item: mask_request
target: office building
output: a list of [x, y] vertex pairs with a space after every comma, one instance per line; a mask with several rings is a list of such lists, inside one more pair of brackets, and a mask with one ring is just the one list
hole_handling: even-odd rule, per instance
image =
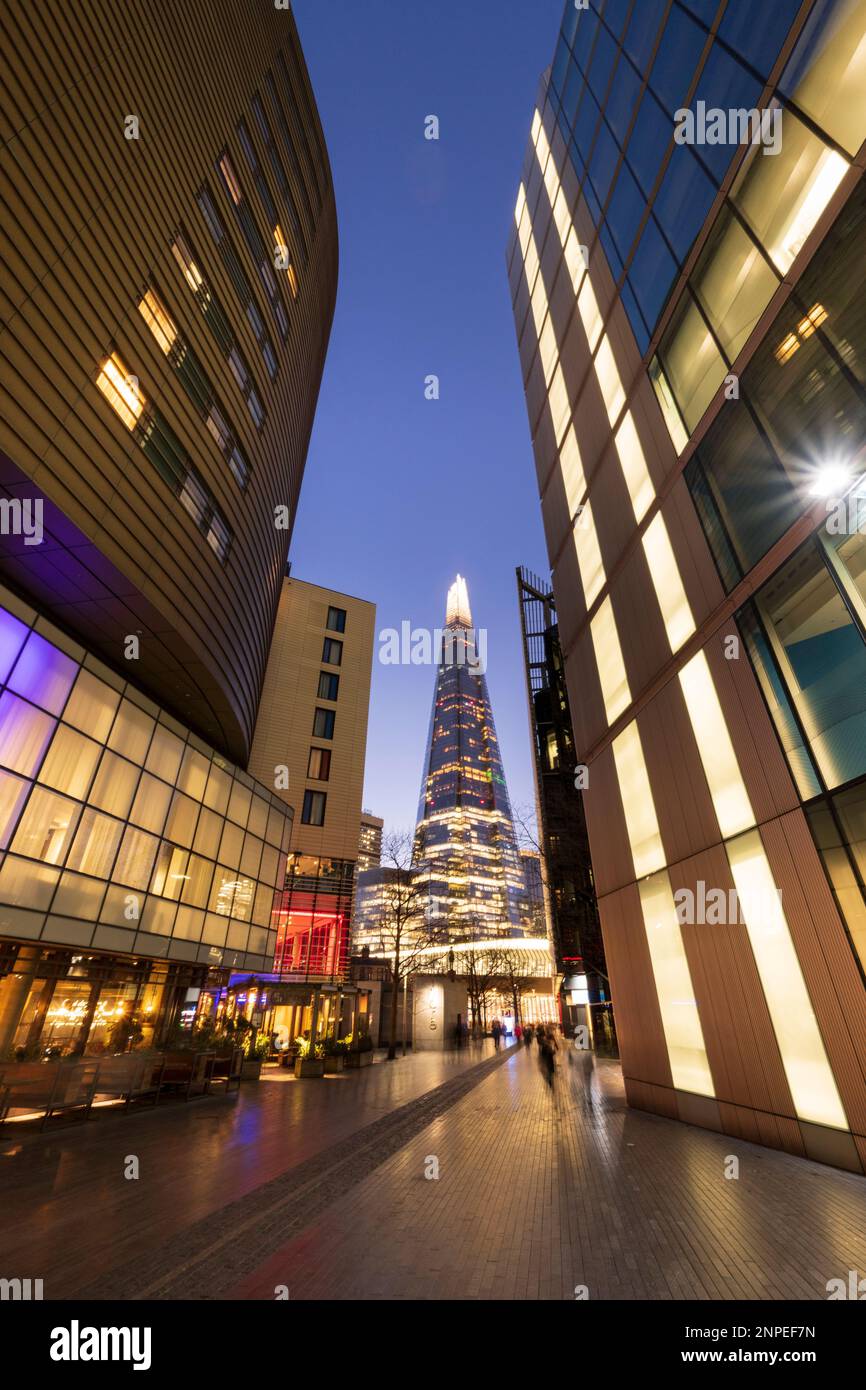
[[631, 5], [593, 0], [585, 9], [566, 4], [551, 68], [541, 80], [508, 249], [508, 268], [575, 740], [589, 777], [583, 797], [628, 1099], [634, 1105], [856, 1170], [866, 1167], [863, 806], [866, 793], [866, 618], [862, 513], [866, 364], [862, 311], [866, 15], [856, 0], [779, 1], [769, 6], [656, 0]]
[[384, 820], [363, 809], [361, 817], [357, 867], [359, 872], [372, 867], [377, 866], [381, 863]]
[[277, 936], [273, 894], [283, 888], [293, 814], [285, 798], [246, 771], [332, 317], [337, 281], [337, 218], [323, 136], [291, 12], [263, 5], [167, 8], [147, 0], [122, 13], [102, 0], [83, 0], [57, 19], [47, 6], [16, 6], [7, 12], [0, 72], [3, 117], [2, 328], [0, 335], [0, 579], [3, 583], [0, 730], [3, 830], [0, 882], [0, 1045], [34, 1055], [105, 1047], [110, 1023], [125, 1011], [142, 1018], [145, 1040], [157, 1040], [207, 985], [272, 964]]

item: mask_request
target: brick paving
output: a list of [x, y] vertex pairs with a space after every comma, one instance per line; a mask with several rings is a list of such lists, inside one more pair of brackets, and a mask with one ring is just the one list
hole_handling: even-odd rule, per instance
[[[826, 1299], [826, 1281], [855, 1269], [866, 1272], [866, 1179], [624, 1107], [619, 1069], [609, 1063], [562, 1065], [553, 1096], [541, 1078], [533, 1051], [511, 1053], [506, 1062], [263, 1262], [258, 1269], [225, 1291], [226, 1298], [273, 1298], [276, 1286], [285, 1284], [294, 1299], [575, 1299], [577, 1286], [586, 1286], [589, 1299]], [[740, 1158], [739, 1179], [724, 1178], [727, 1155]], [[425, 1178], [425, 1162], [438, 1157], [439, 1180]]]
[[[583, 1056], [561, 1065], [553, 1095], [538, 1072], [535, 1048], [411, 1058], [331, 1082], [275, 1082], [246, 1087], [237, 1105], [209, 1102], [54, 1135], [1, 1152], [20, 1169], [14, 1223], [4, 1229], [4, 1267], [11, 1243], [15, 1273], [46, 1276], [46, 1297], [272, 1299], [281, 1285], [296, 1299], [574, 1299], [581, 1285], [592, 1299], [825, 1299], [827, 1279], [866, 1272], [866, 1179], [625, 1107], [619, 1067]], [[119, 1154], [142, 1152], [142, 1178], [130, 1183], [120, 1179]], [[739, 1157], [739, 1179], [724, 1178], [727, 1156]], [[426, 1177], [435, 1159], [440, 1176]]]

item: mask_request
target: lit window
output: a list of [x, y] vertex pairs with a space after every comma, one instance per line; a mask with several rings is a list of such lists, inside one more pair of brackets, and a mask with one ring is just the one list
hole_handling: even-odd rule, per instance
[[580, 510], [574, 526], [574, 538], [586, 606], [589, 610], [605, 583], [605, 573], [592, 512], [591, 504], [588, 499]]
[[224, 152], [219, 161], [219, 167], [231, 198], [235, 205], [239, 205], [242, 200], [242, 192], [229, 155]]
[[145, 403], [145, 397], [140, 387], [138, 378], [129, 374], [118, 354], [114, 353], [102, 363], [96, 384], [119, 417], [130, 430], [134, 428], [142, 413]]
[[584, 281], [577, 299], [577, 306], [589, 344], [590, 351], [594, 350], [602, 331], [602, 319], [588, 274]]
[[557, 444], [561, 441], [571, 416], [571, 407], [561, 366], [557, 365], [554, 371], [549, 390], [548, 401], [554, 434]]
[[615, 443], [623, 474], [632, 504], [636, 521], [640, 522], [654, 499], [655, 493], [635, 424], [631, 412], [627, 411], [615, 434]]
[[585, 478], [575, 429], [572, 424], [563, 441], [560, 454], [560, 469], [565, 490], [570, 519], [574, 518], [578, 506], [586, 490]]
[[780, 273], [785, 274], [790, 268], [850, 166], [838, 152], [830, 148], [787, 108], [780, 110], [776, 105], [773, 112], [781, 121], [782, 138], [778, 152], [771, 158], [761, 157], [762, 146], [755, 145], [733, 186], [731, 196], [762, 242]]
[[203, 277], [183, 236], [179, 234], [172, 243], [172, 251], [179, 266], [189, 286], [193, 292], [199, 291], [203, 285]]
[[672, 653], [676, 652], [695, 630], [695, 624], [663, 517], [659, 511], [643, 535], [643, 544], [648, 566], [660, 607]]
[[629, 704], [631, 697], [611, 601], [608, 596], [602, 603], [590, 624], [593, 644], [608, 724], [612, 724]]
[[645, 763], [637, 722], [633, 720], [614, 741], [612, 746], [636, 880], [665, 866], [665, 855], [655, 811], [651, 788]]
[[714, 1096], [715, 1092], [680, 926], [667, 872], [663, 871], [638, 885], [642, 911], [673, 1083], [677, 1089], [705, 1096]]
[[601, 341], [595, 360], [596, 372], [611, 426], [615, 423], [625, 403], [625, 394], [615, 362], [609, 339], [606, 335]]
[[287, 275], [291, 291], [294, 299], [297, 299], [299, 290], [298, 279], [294, 265], [290, 261], [287, 267]]
[[167, 355], [178, 338], [178, 331], [168, 311], [154, 289], [150, 287], [139, 304], [139, 310], [161, 349]]
[[754, 825], [755, 817], [740, 771], [705, 653], [701, 651], [680, 671], [679, 678], [722, 836], [726, 838]]
[[725, 846], [740, 904], [797, 1115], [806, 1121], [841, 1129], [849, 1128], [782, 906], [780, 890], [776, 888], [758, 829], [754, 829]]
[[683, 451], [688, 443], [689, 437], [672, 394], [667, 377], [657, 357], [654, 357], [649, 367], [649, 375], [669, 434], [677, 455]]

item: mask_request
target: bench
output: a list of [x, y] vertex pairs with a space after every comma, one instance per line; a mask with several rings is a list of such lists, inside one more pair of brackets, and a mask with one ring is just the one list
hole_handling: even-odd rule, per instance
[[100, 1058], [93, 1102], [98, 1105], [122, 1104], [125, 1111], [133, 1102], [149, 1099], [155, 1104], [158, 1097], [165, 1060], [158, 1054], [142, 1054], [130, 1053]]
[[93, 1102], [99, 1064], [96, 1060], [72, 1062], [62, 1063], [54, 1067], [36, 1063], [17, 1063], [13, 1069], [4, 1071], [0, 1084], [0, 1125], [20, 1123], [41, 1118], [40, 1128], [44, 1129], [53, 1116], [79, 1114], [81, 1119], [86, 1119]]
[[164, 1053], [160, 1084], [160, 1093], [158, 1099], [164, 1094], [182, 1095], [185, 1100], [194, 1095], [204, 1095], [207, 1091], [210, 1065], [215, 1058], [213, 1053], [180, 1053]]

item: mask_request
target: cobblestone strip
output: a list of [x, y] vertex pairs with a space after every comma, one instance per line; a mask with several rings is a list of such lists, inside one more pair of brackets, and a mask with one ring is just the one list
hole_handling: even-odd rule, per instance
[[[517, 1051], [510, 1047], [355, 1132], [339, 1143], [292, 1168], [224, 1208], [174, 1235], [154, 1253], [138, 1262], [133, 1270], [126, 1267], [113, 1270], [78, 1295], [84, 1300], [215, 1299], [261, 1263], [263, 1259], [314, 1221], [323, 1211], [367, 1177], [435, 1119], [447, 1111]], [[221, 1233], [214, 1239], [215, 1223]]]

